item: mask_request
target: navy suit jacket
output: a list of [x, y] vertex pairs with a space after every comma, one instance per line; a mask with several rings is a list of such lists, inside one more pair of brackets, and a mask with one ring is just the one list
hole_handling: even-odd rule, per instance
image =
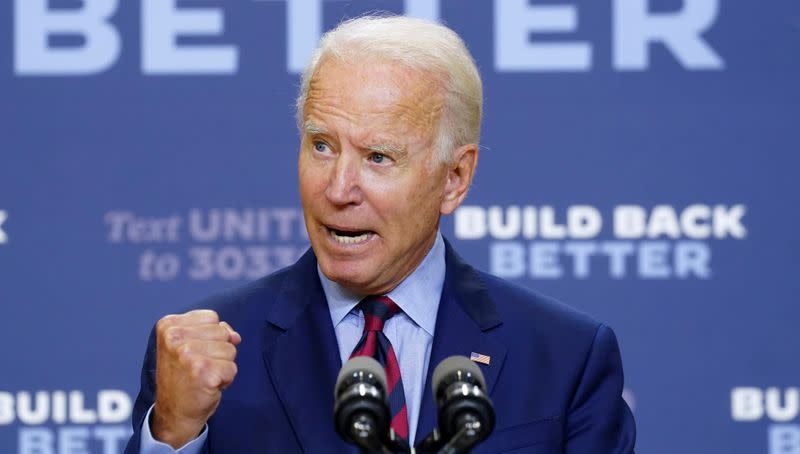
[[[438, 363], [450, 355], [466, 355], [475, 352], [491, 356], [490, 365], [480, 365], [495, 407], [497, 424], [493, 433], [474, 453], [511, 453], [628, 454], [634, 451], [635, 427], [633, 416], [622, 398], [623, 374], [618, 344], [611, 329], [562, 304], [479, 271], [464, 263], [448, 243], [446, 247], [446, 277], [439, 307], [427, 381]], [[332, 417], [334, 381], [342, 365], [328, 306], [317, 273], [316, 258], [310, 249], [297, 263], [238, 290], [206, 301], [200, 307], [213, 309], [243, 336], [237, 358], [238, 374], [232, 385], [224, 391], [219, 407], [209, 421], [205, 453], [358, 453], [357, 449], [343, 442], [335, 432]], [[124, 453], [138, 454], [141, 424], [155, 394], [155, 343], [152, 334], [142, 368], [141, 387], [132, 416], [134, 433]], [[420, 441], [436, 426], [436, 409], [429, 385], [425, 387], [416, 437]]]

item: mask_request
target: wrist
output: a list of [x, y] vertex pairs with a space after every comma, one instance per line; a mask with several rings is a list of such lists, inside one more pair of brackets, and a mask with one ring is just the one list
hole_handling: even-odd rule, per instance
[[156, 403], [151, 414], [148, 422], [151, 434], [154, 439], [170, 446], [176, 450], [184, 446], [201, 434], [206, 421], [198, 421], [177, 417], [162, 408]]

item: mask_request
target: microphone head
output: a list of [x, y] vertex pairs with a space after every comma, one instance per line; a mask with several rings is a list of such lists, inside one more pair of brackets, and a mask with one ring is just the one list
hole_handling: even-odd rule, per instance
[[473, 361], [463, 356], [452, 356], [442, 361], [435, 369], [432, 378], [432, 390], [438, 409], [438, 421], [439, 429], [444, 439], [450, 439], [458, 433], [463, 434], [458, 442], [462, 450], [457, 452], [469, 452], [468, 449], [486, 439], [492, 433], [495, 423], [495, 415], [492, 403], [487, 394], [487, 389], [485, 379], [480, 369]]
[[334, 391], [334, 422], [337, 433], [346, 441], [357, 445], [367, 452], [380, 452], [384, 441], [388, 437], [391, 420], [386, 396], [387, 382], [383, 367], [374, 358], [361, 356], [352, 358], [344, 364], [338, 375]]
[[358, 356], [350, 359], [344, 364], [337, 377], [335, 389], [335, 397], [339, 394], [343, 388], [348, 386], [356, 382], [367, 382], [379, 386], [382, 393], [386, 394], [387, 385], [387, 381], [384, 369], [374, 358], [363, 356]]
[[483, 391], [486, 392], [486, 385], [484, 377], [479, 367], [472, 361], [464, 356], [450, 356], [444, 360], [435, 368], [432, 378], [432, 387], [433, 395], [437, 396], [439, 390], [444, 386], [451, 384], [456, 381], [461, 381], [476, 385]]

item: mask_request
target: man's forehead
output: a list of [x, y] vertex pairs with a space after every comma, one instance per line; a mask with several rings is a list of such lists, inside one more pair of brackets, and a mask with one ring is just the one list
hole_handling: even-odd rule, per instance
[[[329, 128], [322, 119], [341, 119], [353, 122], [374, 124], [381, 129], [401, 129], [403, 133], [417, 132], [428, 135], [436, 128], [442, 111], [444, 94], [439, 82], [430, 74], [405, 67], [398, 67], [387, 61], [365, 61], [358, 64], [334, 60], [325, 60], [320, 66], [310, 81], [308, 93], [304, 107], [304, 121], [319, 129]], [[313, 132], [306, 127], [306, 132]]]
[[442, 97], [442, 84], [430, 73], [401, 66], [386, 61], [366, 61], [355, 64], [351, 64], [330, 60], [322, 64], [311, 79], [309, 87], [309, 95], [328, 96], [336, 96], [353, 100], [360, 98], [375, 101], [403, 102], [405, 100], [414, 100], [419, 101]]

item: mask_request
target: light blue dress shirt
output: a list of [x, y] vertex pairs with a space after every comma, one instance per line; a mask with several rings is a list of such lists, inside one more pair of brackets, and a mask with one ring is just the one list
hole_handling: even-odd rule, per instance
[[[431, 249], [417, 268], [402, 282], [387, 295], [403, 310], [385, 323], [384, 332], [394, 348], [399, 362], [409, 420], [409, 441], [413, 446], [429, 362], [438, 308], [445, 277], [445, 250], [443, 238], [439, 232]], [[328, 304], [339, 348], [342, 364], [346, 362], [362, 335], [364, 323], [363, 313], [355, 307], [364, 296], [351, 293], [326, 277], [317, 269]], [[199, 436], [176, 451], [168, 445], [153, 439], [148, 423], [152, 409], [152, 405], [145, 418], [141, 433], [140, 454], [199, 454], [207, 437], [207, 426]]]

